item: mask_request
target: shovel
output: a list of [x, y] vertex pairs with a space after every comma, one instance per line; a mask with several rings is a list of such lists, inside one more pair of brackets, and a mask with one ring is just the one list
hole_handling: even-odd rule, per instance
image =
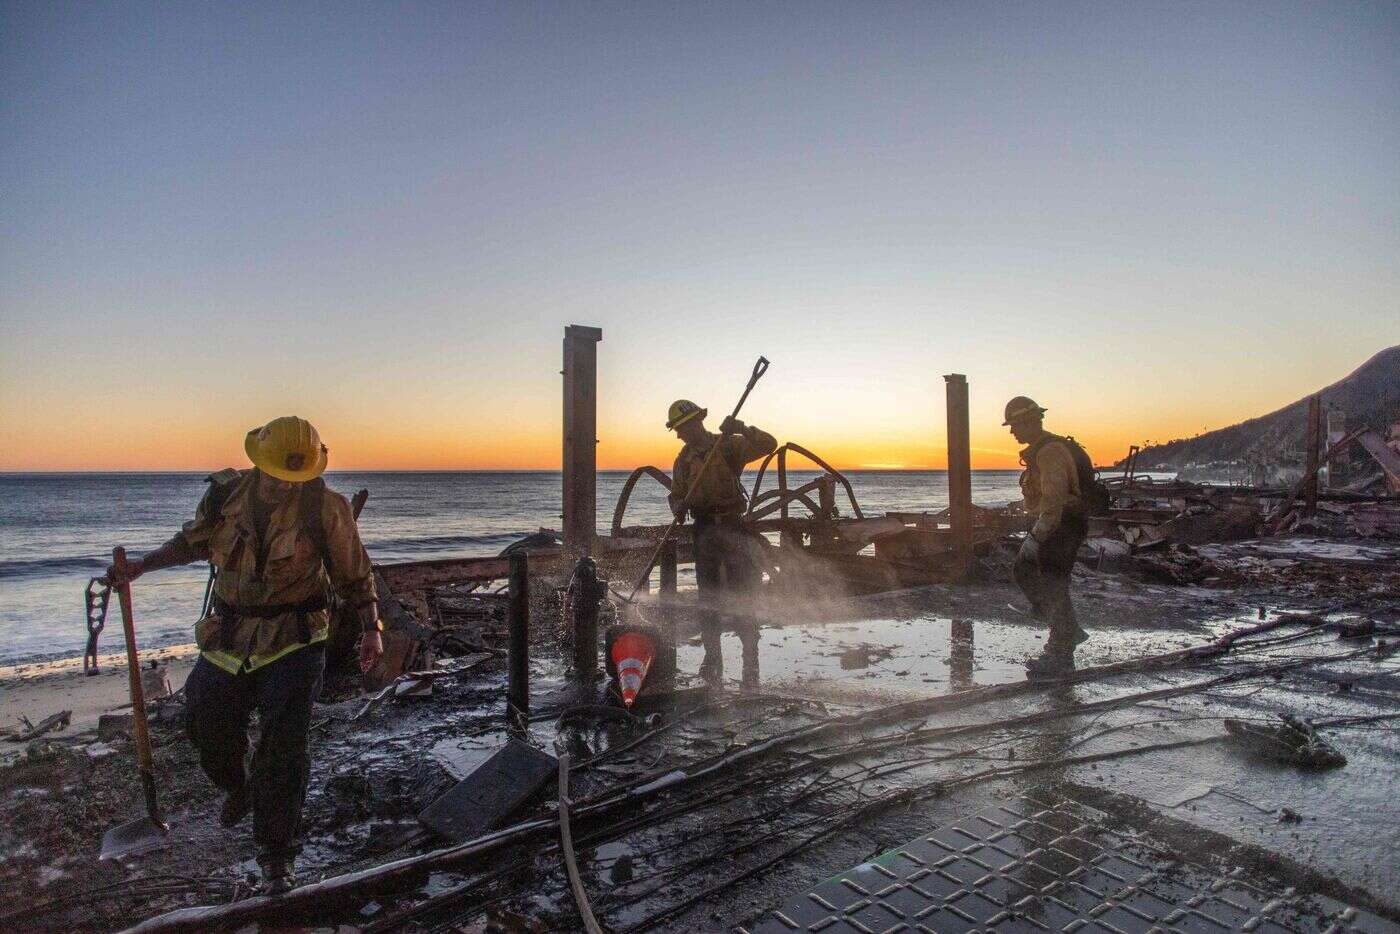
[[[156, 795], [151, 747], [134, 628], [130, 584], [124, 580], [116, 586], [123, 620], [133, 717], [133, 735], [137, 746], [138, 764], [146, 805], [146, 815], [113, 827], [104, 834], [99, 860], [103, 861], [141, 854], [165, 845], [169, 839], [169, 826], [162, 821]], [[114, 565], [121, 570], [127, 564], [124, 548], [118, 547], [113, 551]]]

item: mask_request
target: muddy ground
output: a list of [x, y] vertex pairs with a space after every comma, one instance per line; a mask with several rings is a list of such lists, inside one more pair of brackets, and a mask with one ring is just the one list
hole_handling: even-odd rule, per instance
[[[1394, 734], [1375, 724], [1329, 787], [1296, 788], [1300, 824], [1289, 826], [1233, 800], [1260, 793], [1226, 787], [1243, 780], [1295, 794], [1281, 773], [1245, 774], [1227, 752], [1156, 753], [1118, 765], [991, 777], [895, 808], [871, 802], [906, 783], [950, 780], [996, 761], [1054, 761], [1081, 744], [1123, 743], [1126, 752], [1160, 739], [1166, 719], [1175, 735], [1218, 735], [1220, 710], [1266, 718], [1289, 704], [1314, 716], [1361, 716], [1400, 709], [1393, 660], [1380, 637], [1353, 658], [1331, 632], [1300, 640], [1258, 647], [1246, 661], [1222, 663], [1209, 674], [1311, 651], [1322, 662], [1285, 681], [1269, 678], [1163, 705], [1171, 714], [1139, 710], [1099, 738], [1103, 717], [1073, 719], [1074, 728], [1004, 731], [960, 750], [936, 744], [915, 757], [880, 746], [889, 734], [872, 732], [869, 761], [850, 739], [842, 765], [808, 775], [805, 764], [837, 746], [783, 753], [752, 775], [728, 776], [700, 792], [661, 796], [634, 829], [584, 825], [576, 831], [586, 886], [607, 929], [720, 930], [755, 921], [786, 897], [979, 803], [1050, 781], [1099, 793], [1129, 816], [1136, 807], [1251, 849], [1259, 869], [1394, 915], [1395, 854], [1375, 840], [1375, 826], [1400, 828], [1393, 794]], [[793, 728], [902, 701], [1021, 681], [1020, 662], [1040, 647], [1042, 632], [995, 560], [984, 582], [766, 610], [759, 693], [718, 692], [663, 713], [664, 730], [635, 719], [556, 719], [574, 697], [551, 635], [557, 627], [542, 604], [535, 612], [533, 745], [597, 763], [576, 774], [571, 794], [582, 801], [636, 777], [684, 767]], [[217, 826], [218, 795], [199, 770], [181, 730], [179, 699], [159, 707], [153, 729], [162, 802], [174, 827], [170, 847], [123, 864], [96, 861], [103, 830], [140, 810], [130, 741], [58, 735], [32, 743], [23, 759], [0, 770], [0, 925], [21, 930], [113, 930], [177, 907], [241, 900], [257, 883], [248, 821], [230, 832]], [[315, 880], [435, 847], [415, 819], [421, 809], [503, 742], [504, 661], [482, 657], [451, 661], [461, 670], [438, 679], [431, 698], [389, 702], [352, 721], [364, 702], [354, 696], [317, 707], [300, 879]], [[1157, 571], [1134, 575], [1079, 568], [1074, 591], [1082, 622], [1094, 636], [1080, 650], [1080, 666], [1107, 664], [1197, 645], [1282, 612], [1323, 610], [1394, 626], [1400, 573], [1393, 548], [1300, 540], [1204, 546], [1174, 560], [1194, 582], [1169, 585]], [[417, 889], [368, 897], [310, 920], [371, 930], [576, 930], [579, 924], [556, 851], [541, 843], [432, 875]], [[1069, 697], [1001, 700], [995, 707], [900, 725], [897, 730], [1023, 714], [1205, 676], [1195, 669], [1073, 689]], [[870, 816], [802, 846], [812, 831], [838, 820], [859, 805]], [[1162, 793], [1164, 772], [1175, 777], [1209, 771], [1175, 795]], [[696, 671], [701, 651], [690, 639], [678, 650], [681, 672]], [[727, 672], [739, 673], [738, 642], [726, 638]], [[952, 639], [955, 620], [972, 622], [972, 644]], [[523, 814], [547, 813], [552, 785]], [[1229, 851], [1201, 842], [1201, 858]], [[1358, 779], [1379, 790], [1351, 796]], [[765, 783], [786, 768], [793, 780]]]

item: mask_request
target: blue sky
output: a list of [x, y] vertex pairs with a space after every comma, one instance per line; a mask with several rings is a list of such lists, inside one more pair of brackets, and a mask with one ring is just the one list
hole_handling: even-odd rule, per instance
[[675, 446], [659, 425], [676, 395], [726, 409], [759, 352], [775, 361], [750, 415], [844, 463], [942, 463], [942, 373], [968, 373], [979, 463], [1002, 463], [1015, 450], [995, 418], [1007, 395], [1030, 392], [1103, 460], [1133, 441], [1166, 439], [1265, 412], [1339, 377], [1400, 335], [1400, 5], [1374, 4], [140, 4], [1, 3], [0, 16], [0, 467], [215, 466], [236, 458], [246, 428], [291, 410], [317, 421], [346, 466], [544, 466], [558, 462], [559, 342], [564, 323], [601, 325], [600, 458], [613, 466], [660, 460]]

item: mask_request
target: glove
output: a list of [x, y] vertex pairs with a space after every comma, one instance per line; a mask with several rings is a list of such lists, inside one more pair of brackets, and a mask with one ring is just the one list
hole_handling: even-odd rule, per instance
[[1039, 557], [1040, 543], [1033, 535], [1027, 534], [1021, 546], [1019, 553], [1019, 559], [1028, 563], [1039, 565]]
[[726, 417], [721, 424], [719, 429], [721, 434], [741, 434], [745, 432], [747, 426], [743, 422], [731, 415]]

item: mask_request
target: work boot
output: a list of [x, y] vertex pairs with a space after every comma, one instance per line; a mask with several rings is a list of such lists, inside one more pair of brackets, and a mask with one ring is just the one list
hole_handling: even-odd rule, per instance
[[759, 669], [756, 662], [750, 664], [747, 660], [743, 667], [741, 682], [741, 689], [745, 691], [752, 692], [758, 689], [760, 680], [759, 675]]
[[746, 691], [754, 691], [758, 689], [760, 670], [759, 663], [757, 630], [745, 634], [742, 645], [742, 665], [741, 688]]
[[260, 862], [263, 878], [263, 894], [274, 896], [286, 893], [295, 886], [295, 876], [291, 859], [285, 858], [270, 858]]
[[713, 686], [720, 686], [723, 681], [723, 662], [722, 657], [717, 651], [713, 653], [707, 651], [699, 670], [700, 677]]
[[245, 786], [237, 791], [227, 794], [223, 803], [219, 816], [219, 823], [226, 828], [234, 827], [243, 820], [251, 810], [251, 798]]
[[1027, 660], [1025, 664], [1028, 680], [1035, 681], [1044, 681], [1057, 680], [1073, 673], [1075, 669], [1072, 653], [1047, 652]]

